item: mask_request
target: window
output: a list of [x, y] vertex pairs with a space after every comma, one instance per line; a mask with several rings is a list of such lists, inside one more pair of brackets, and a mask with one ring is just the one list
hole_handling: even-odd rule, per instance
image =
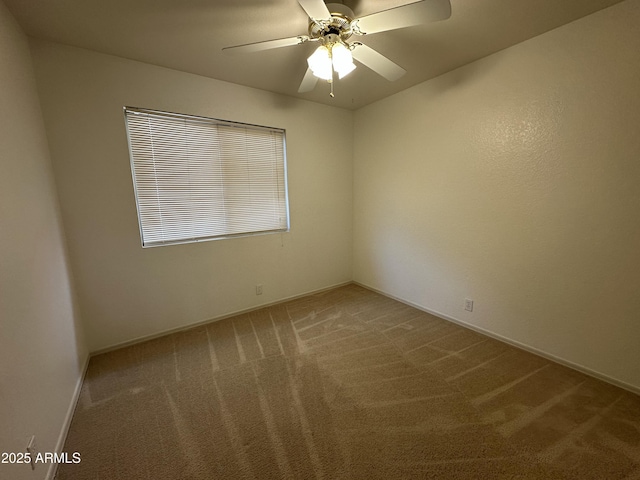
[[285, 134], [284, 130], [179, 114], [125, 107], [125, 117], [128, 136], [132, 171], [143, 247], [208, 240], [251, 234], [287, 231], [289, 227], [286, 174]]

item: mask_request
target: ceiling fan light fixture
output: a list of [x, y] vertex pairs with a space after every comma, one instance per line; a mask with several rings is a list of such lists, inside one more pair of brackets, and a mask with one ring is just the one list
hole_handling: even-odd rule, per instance
[[338, 73], [340, 80], [354, 70], [355, 66], [350, 49], [342, 43], [336, 43], [332, 46], [331, 53], [334, 70]]
[[350, 49], [342, 43], [338, 42], [331, 44], [319, 46], [307, 60], [309, 67], [315, 76], [321, 79], [328, 80], [332, 80], [332, 70], [338, 73], [339, 78], [341, 79], [353, 71], [356, 67], [354, 63]]
[[332, 80], [332, 64], [330, 51], [328, 46], [322, 45], [321, 44], [307, 60], [309, 67], [315, 76], [321, 79], [328, 80]]

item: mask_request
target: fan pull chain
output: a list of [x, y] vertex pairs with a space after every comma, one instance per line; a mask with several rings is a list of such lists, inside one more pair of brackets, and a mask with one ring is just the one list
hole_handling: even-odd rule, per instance
[[333, 58], [331, 48], [329, 51], [329, 55], [331, 62], [331, 79], [328, 81], [330, 85], [330, 94], [329, 94], [331, 98], [334, 98], [334, 82], [335, 72], [333, 64]]

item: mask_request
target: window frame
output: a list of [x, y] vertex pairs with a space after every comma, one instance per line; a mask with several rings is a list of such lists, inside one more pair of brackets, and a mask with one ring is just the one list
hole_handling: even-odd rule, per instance
[[[225, 120], [215, 118], [136, 107], [124, 106], [123, 110], [128, 147], [131, 175], [134, 193], [140, 238], [142, 248], [150, 248], [164, 246], [206, 242], [211, 241], [273, 234], [278, 233], [286, 233], [290, 231], [290, 210], [289, 205], [287, 151], [286, 130], [282, 128]], [[145, 243], [145, 237], [143, 227], [143, 221], [141, 217], [140, 198], [136, 176], [136, 170], [128, 114], [142, 114], [190, 121], [194, 123], [202, 123], [211, 125], [252, 130], [265, 131], [281, 135], [282, 143], [282, 183], [285, 223], [284, 227], [264, 230], [255, 230], [236, 233], [228, 233], [162, 241], [149, 241]]]

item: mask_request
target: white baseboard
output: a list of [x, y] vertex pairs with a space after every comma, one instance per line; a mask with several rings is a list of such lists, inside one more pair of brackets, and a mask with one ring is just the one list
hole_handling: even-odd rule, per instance
[[105, 353], [125, 347], [130, 346], [157, 338], [170, 334], [180, 332], [235, 316], [254, 311], [306, 296], [321, 293], [336, 288], [355, 283], [351, 281], [347, 281], [310, 291], [283, 298], [270, 302], [254, 306], [250, 308], [231, 312], [212, 318], [165, 330], [152, 334], [134, 338], [134, 339], [118, 343], [90, 352], [90, 355], [93, 356]]
[[607, 375], [537, 348], [503, 336], [492, 331], [477, 326], [451, 316], [428, 308], [418, 304], [362, 283], [354, 281], [353, 283], [400, 302], [461, 326], [524, 350], [595, 378], [626, 390], [640, 396], [640, 387], [627, 383]]
[[[61, 454], [66, 440], [74, 413], [79, 399], [80, 393], [87, 371], [91, 355], [87, 354], [84, 363], [81, 374], [76, 382], [76, 386], [61, 429], [55, 448], [56, 453]], [[57, 471], [58, 464], [54, 462], [51, 462], [44, 480], [53, 480]]]

